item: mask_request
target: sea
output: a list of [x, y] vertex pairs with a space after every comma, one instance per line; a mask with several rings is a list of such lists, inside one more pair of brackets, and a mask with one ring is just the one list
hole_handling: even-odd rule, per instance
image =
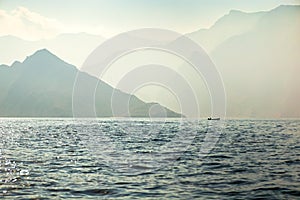
[[276, 120], [230, 119], [217, 121], [180, 119], [144, 119], [140, 118], [122, 119], [107, 118], [99, 119], [79, 119], [1, 118], [0, 123], [0, 199], [206, 199], [300, 199], [300, 120], [296, 119]]

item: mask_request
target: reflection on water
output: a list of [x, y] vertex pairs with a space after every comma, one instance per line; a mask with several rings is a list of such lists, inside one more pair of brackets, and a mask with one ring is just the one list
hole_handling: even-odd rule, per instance
[[[1, 119], [0, 124], [1, 147], [0, 158], [0, 196], [9, 199], [38, 199], [69, 198], [90, 199], [99, 198], [126, 199], [143, 198], [154, 199], [158, 198], [201, 199], [249, 199], [253, 198], [282, 199], [295, 199], [300, 196], [300, 120], [229, 120], [213, 151], [205, 157], [199, 157], [199, 152], [211, 122], [204, 120], [192, 126], [186, 122], [182, 123], [176, 120], [158, 121], [137, 120], [133, 121], [115, 120], [83, 120], [77, 121], [62, 119]], [[194, 140], [187, 138], [192, 135]], [[187, 147], [183, 149], [180, 145]]]

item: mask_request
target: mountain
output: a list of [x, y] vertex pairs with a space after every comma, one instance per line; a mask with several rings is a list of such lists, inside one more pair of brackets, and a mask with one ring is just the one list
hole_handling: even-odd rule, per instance
[[[201, 29], [186, 35], [202, 46], [215, 64], [222, 77], [226, 91], [227, 101], [227, 117], [261, 118], [300, 117], [300, 108], [299, 104], [300, 94], [300, 80], [298, 76], [300, 72], [300, 44], [300, 6], [284, 5], [269, 11], [250, 13], [234, 10], [220, 18], [210, 29]], [[91, 40], [85, 44], [88, 39], [83, 40], [82, 44], [77, 43], [83, 35], [60, 35], [48, 43], [49, 48], [54, 50], [65, 60], [80, 65], [85, 58], [102, 40], [88, 36]], [[3, 63], [10, 63], [17, 58], [23, 57], [41, 47], [45, 47], [47, 43], [31, 42], [9, 36], [0, 38], [0, 62], [10, 60]], [[193, 79], [194, 73], [187, 70], [188, 64], [183, 64], [172, 62], [166, 63], [175, 67], [178, 74], [183, 75], [196, 86], [195, 94], [200, 101], [201, 115], [206, 117], [210, 112], [210, 97], [205, 85]], [[12, 74], [11, 69], [18, 68], [26, 63], [15, 62], [12, 67], [4, 66], [0, 67], [1, 71], [0, 87], [1, 91], [0, 100], [6, 97], [7, 92], [11, 93], [8, 85], [13, 83], [19, 76], [20, 71], [16, 70]], [[175, 106], [170, 106], [170, 98], [165, 98], [162, 90], [156, 90], [156, 92], [146, 93], [151, 95], [150, 101], [155, 101], [175, 110]], [[149, 56], [141, 57], [138, 58], [144, 63]], [[137, 94], [142, 100], [146, 100], [145, 96]], [[110, 81], [103, 79], [113, 85], [114, 80]], [[67, 46], [60, 45], [66, 41]], [[182, 85], [177, 86], [183, 89]], [[65, 47], [60, 50], [60, 46]], [[78, 50], [79, 55], [75, 55]]]
[[300, 117], [300, 108], [299, 104], [300, 94], [300, 80], [298, 76], [300, 73], [300, 59], [299, 55], [300, 49], [300, 6], [282, 5], [270, 11], [255, 13], [245, 13], [238, 11], [233, 11], [219, 20], [215, 25], [208, 30], [191, 33], [195, 40], [209, 50], [209, 55], [219, 70], [223, 79], [225, 85], [228, 105], [227, 108], [227, 115], [231, 117], [244, 117], [267, 118], [290, 117]]
[[[85, 91], [90, 90], [89, 86], [98, 85], [95, 94], [95, 110], [98, 117], [127, 117], [126, 108], [129, 99], [130, 99], [129, 106], [131, 117], [161, 117], [165, 116], [170, 117], [180, 117], [181, 115], [154, 103], [145, 103], [136, 97], [132, 96], [114, 88], [102, 81], [96, 78], [78, 70], [76, 67], [69, 64], [60, 59], [46, 49], [41, 49], [25, 59], [24, 62], [14, 62], [11, 66], [3, 65], [0, 66], [0, 117], [69, 117], [73, 116], [72, 109], [72, 95], [75, 79], [78, 74], [80, 75], [80, 86], [84, 87]], [[76, 113], [76, 116], [85, 117], [91, 117], [89, 113], [86, 113], [86, 110], [90, 105], [83, 103], [87, 101], [84, 90], [78, 97], [77, 101], [81, 103], [80, 113]], [[111, 104], [111, 96], [114, 91], [118, 105], [114, 111], [117, 115], [112, 115]]]
[[10, 64], [16, 60], [23, 61], [27, 55], [30, 55], [40, 49], [46, 48], [67, 62], [79, 67], [80, 67], [86, 58], [91, 52], [93, 50], [104, 41], [104, 38], [100, 36], [83, 33], [70, 33], [68, 34], [61, 34], [51, 39], [47, 39], [35, 41], [30, 41], [24, 40], [14, 36], [4, 36], [0, 37], [0, 63], [5, 64]]
[[241, 11], [235, 10], [231, 10], [229, 13], [219, 19], [213, 26], [208, 29], [202, 29], [185, 35], [198, 43], [208, 52], [210, 52], [220, 44], [226, 40], [234, 36], [242, 34], [252, 29], [262, 16], [266, 14], [266, 12], [246, 13]]

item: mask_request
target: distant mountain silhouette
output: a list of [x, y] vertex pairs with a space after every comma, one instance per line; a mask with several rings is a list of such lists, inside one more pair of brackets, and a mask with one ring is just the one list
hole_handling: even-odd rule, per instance
[[227, 116], [234, 117], [275, 118], [282, 117], [300, 117], [300, 109], [299, 105], [300, 93], [300, 81], [299, 77], [300, 71], [300, 58], [299, 54], [300, 50], [300, 6], [286, 5], [282, 5], [272, 10], [263, 12], [249, 13], [238, 11], [232, 11], [217, 21], [210, 29], [200, 30], [187, 35], [208, 50], [212, 60], [216, 65], [224, 81], [227, 97]]
[[[81, 73], [81, 83], [82, 87], [87, 87], [90, 85], [94, 85], [99, 81], [96, 93], [95, 107], [96, 113], [98, 117], [109, 117], [113, 116], [111, 108], [111, 95], [113, 90], [118, 100], [118, 108], [115, 117], [128, 117], [126, 110], [127, 100], [130, 97], [129, 107], [130, 117], [161, 117], [165, 116], [170, 117], [180, 117], [181, 115], [166, 108], [162, 109], [156, 109], [160, 105], [153, 103], [146, 103], [135, 97], [113, 88], [107, 84], [100, 80], [83, 72], [78, 71], [77, 68], [65, 62], [57, 57], [46, 49], [43, 49], [26, 58], [24, 62], [14, 62], [12, 66], [0, 65], [0, 117], [69, 117], [73, 116], [72, 109], [72, 94], [74, 82], [77, 73]], [[80, 109], [83, 113], [77, 113], [76, 116], [91, 117], [88, 113], [85, 113], [85, 107], [90, 105], [84, 105], [85, 99], [84, 93], [79, 101], [83, 102]]]
[[[93, 50], [105, 40], [103, 37], [97, 35], [93, 35], [85, 33], [71, 33], [67, 34], [61, 34], [53, 38], [34, 41], [30, 41], [24, 40], [14, 36], [9, 35], [0, 37], [0, 58], [1, 64], [7, 64], [9, 65], [16, 60], [23, 61], [27, 56], [32, 54], [38, 50], [45, 48], [47, 49], [65, 61], [79, 67], [83, 63], [86, 58], [91, 52]], [[77, 46], [79, 48], [73, 48]]]
[[241, 11], [235, 10], [231, 10], [229, 13], [217, 20], [215, 24], [208, 29], [201, 29], [197, 31], [185, 35], [187, 36], [200, 44], [207, 52], [211, 52], [215, 48], [223, 42], [232, 37], [238, 35], [245, 33], [253, 28], [262, 16], [266, 14], [267, 12], [246, 13]]
[[[300, 71], [300, 58], [299, 54], [300, 50], [300, 6], [294, 5], [283, 5], [268, 11], [249, 13], [233, 10], [219, 19], [213, 26], [208, 29], [203, 29], [190, 33], [186, 35], [198, 43], [206, 50], [218, 69], [223, 79], [226, 91], [227, 101], [227, 116], [232, 117], [274, 118], [283, 117], [300, 117], [300, 108], [299, 104], [300, 94], [300, 81], [299, 77]], [[0, 61], [7, 60], [14, 60], [27, 52], [26, 48], [41, 43], [20, 40], [11, 36], [0, 37]], [[4, 66], [0, 67], [0, 103], [6, 96], [6, 94], [13, 95], [10, 89], [10, 84], [14, 84], [18, 78], [21, 70], [14, 70], [25, 64], [16, 62], [10, 67]], [[197, 85], [197, 90], [196, 94], [201, 101], [199, 104], [202, 116], [210, 116], [210, 96], [206, 88], [194, 81]], [[76, 46], [78, 40], [85, 35], [71, 35], [58, 36], [52, 44], [58, 47], [60, 42], [69, 41], [67, 49], [73, 48], [73, 42]], [[87, 36], [86, 41], [90, 41], [89, 45], [83, 46], [89, 52], [79, 53], [85, 57], [102, 41], [97, 42], [97, 38]], [[186, 72], [188, 66], [178, 64], [178, 70], [179, 74]], [[159, 90], [155, 93], [150, 93], [159, 101], [161, 94]], [[68, 51], [71, 59], [75, 57], [72, 51]], [[64, 54], [64, 49], [61, 49], [61, 54]], [[82, 49], [77, 47], [75, 52]], [[4, 108], [1, 102], [1, 109]], [[67, 81], [68, 84], [73, 81]], [[183, 113], [188, 116], [189, 113]], [[69, 60], [62, 57], [65, 60]]]

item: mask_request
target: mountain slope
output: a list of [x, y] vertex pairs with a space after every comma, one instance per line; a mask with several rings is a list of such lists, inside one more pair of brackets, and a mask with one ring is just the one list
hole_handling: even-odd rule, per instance
[[213, 26], [208, 29], [202, 29], [185, 35], [198, 43], [208, 52], [210, 52], [220, 44], [231, 37], [245, 33], [253, 28], [260, 19], [260, 18], [266, 14], [266, 12], [247, 13], [236, 10], [232, 10], [226, 15], [219, 19]]
[[239, 11], [232, 11], [218, 20], [211, 28], [197, 31], [186, 35], [203, 47], [208, 53], [218, 69], [223, 79], [226, 91], [227, 99], [227, 116], [232, 117], [274, 118], [283, 117], [300, 117], [300, 108], [299, 104], [300, 94], [300, 80], [298, 76], [300, 73], [300, 58], [299, 54], [300, 50], [300, 6], [294, 5], [283, 5], [269, 11], [250, 13], [246, 13]]
[[[88, 90], [88, 86], [99, 84], [96, 91], [96, 97], [95, 110], [98, 117], [127, 117], [126, 108], [128, 99], [130, 98], [129, 107], [131, 117], [148, 117], [150, 108], [155, 104], [151, 103], [147, 104], [135, 97], [114, 89], [110, 86], [94, 77], [79, 71], [73, 66], [63, 61], [45, 49], [38, 51], [31, 56], [27, 57], [23, 63], [16, 62], [10, 67], [4, 65], [0, 66], [0, 82], [1, 86], [0, 105], [0, 117], [72, 117], [72, 95], [75, 78], [78, 72], [82, 74], [81, 86]], [[111, 104], [111, 96], [114, 91], [120, 105], [117, 109], [117, 115], [112, 115]], [[83, 102], [79, 116], [86, 117], [91, 117], [89, 113], [85, 113], [86, 108], [91, 105], [85, 104], [85, 94], [81, 94], [79, 101]], [[155, 117], [162, 117], [166, 114], [159, 109], [149, 114]], [[167, 117], [179, 117], [181, 115], [165, 108]]]
[[228, 115], [237, 117], [241, 116], [252, 117], [300, 117], [300, 111], [299, 103], [300, 93], [300, 82], [298, 76], [300, 72], [300, 59], [299, 55], [300, 49], [300, 6], [281, 6], [266, 13], [258, 20], [253, 28], [245, 33], [234, 36], [226, 40], [214, 49], [211, 53], [211, 57], [219, 69], [227, 89], [228, 105]]

